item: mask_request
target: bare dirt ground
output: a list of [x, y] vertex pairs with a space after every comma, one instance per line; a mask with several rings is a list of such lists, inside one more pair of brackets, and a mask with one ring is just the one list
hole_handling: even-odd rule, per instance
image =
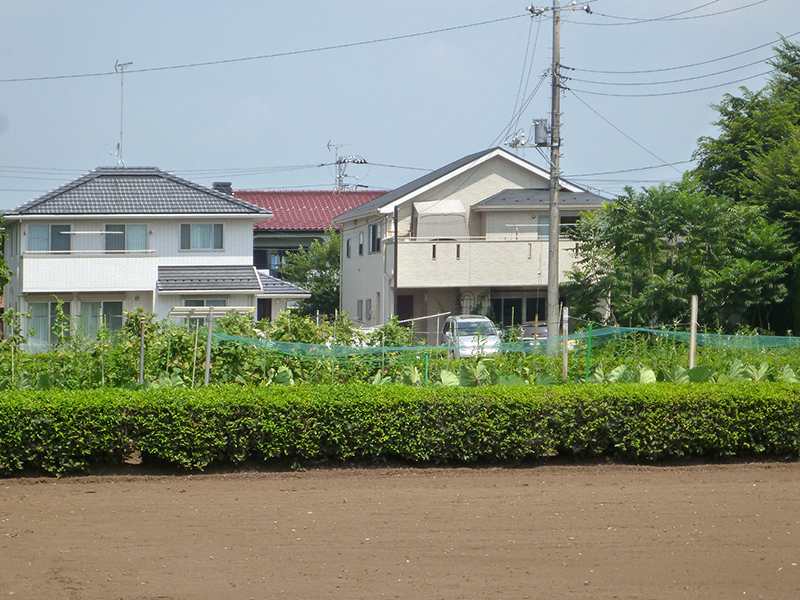
[[374, 468], [165, 476], [130, 473], [97, 477], [0, 479], [0, 599], [82, 599], [95, 600], [321, 598], [502, 599], [665, 599], [800, 598], [800, 463], [751, 463], [743, 464], [642, 467], [623, 465], [541, 466], [525, 468]]

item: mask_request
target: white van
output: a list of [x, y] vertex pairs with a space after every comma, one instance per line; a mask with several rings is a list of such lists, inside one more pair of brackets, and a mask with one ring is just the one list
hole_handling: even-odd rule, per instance
[[500, 350], [501, 339], [493, 322], [487, 317], [480, 315], [461, 315], [448, 317], [443, 328], [443, 335], [445, 346], [449, 348], [451, 357], [458, 358], [494, 354]]

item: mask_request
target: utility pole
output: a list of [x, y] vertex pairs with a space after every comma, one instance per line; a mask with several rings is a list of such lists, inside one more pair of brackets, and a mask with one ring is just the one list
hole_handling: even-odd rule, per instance
[[559, 329], [559, 277], [560, 273], [559, 260], [560, 217], [559, 204], [560, 174], [561, 115], [560, 104], [561, 89], [560, 40], [561, 10], [580, 10], [591, 14], [591, 7], [572, 4], [562, 8], [558, 0], [553, 0], [553, 8], [543, 8], [530, 6], [526, 9], [535, 17], [540, 16], [548, 10], [552, 10], [553, 26], [553, 43], [551, 73], [552, 90], [551, 94], [550, 179], [548, 253], [547, 316], [546, 320], [548, 331], [547, 354], [552, 355], [555, 351], [555, 334]]
[[335, 187], [335, 194], [339, 194], [343, 191], [350, 189], [350, 185], [345, 183], [345, 177], [351, 177], [345, 174], [346, 164], [368, 164], [364, 158], [355, 155], [345, 156], [339, 156], [338, 149], [345, 145], [339, 144], [332, 144], [330, 140], [327, 146], [329, 150], [334, 150], [336, 155], [335, 165], [337, 169]]

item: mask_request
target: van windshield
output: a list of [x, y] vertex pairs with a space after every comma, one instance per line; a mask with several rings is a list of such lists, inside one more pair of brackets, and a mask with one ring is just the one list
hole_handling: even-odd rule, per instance
[[496, 335], [496, 330], [492, 323], [480, 321], [466, 321], [457, 323], [456, 327], [458, 335], [481, 336]]

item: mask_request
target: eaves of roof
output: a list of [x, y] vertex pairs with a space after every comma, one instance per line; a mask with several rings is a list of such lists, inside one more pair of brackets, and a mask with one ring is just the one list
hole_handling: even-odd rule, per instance
[[[541, 189], [509, 188], [472, 205], [471, 210], [476, 211], [508, 210], [536, 208], [549, 208], [550, 196], [550, 189]], [[595, 209], [600, 207], [607, 199], [599, 195], [588, 192], [582, 192], [578, 193], [566, 191], [559, 191], [559, 206], [572, 209]]]

